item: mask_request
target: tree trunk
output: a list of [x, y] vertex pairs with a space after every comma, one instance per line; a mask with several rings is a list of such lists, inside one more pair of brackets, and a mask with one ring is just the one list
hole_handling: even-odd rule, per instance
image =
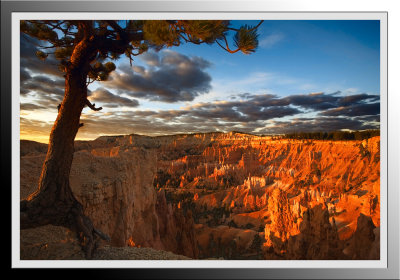
[[22, 229], [40, 226], [48, 224], [59, 225], [67, 227], [78, 233], [85, 251], [86, 257], [90, 259], [94, 249], [94, 232], [103, 238], [107, 238], [94, 228], [90, 219], [84, 215], [82, 205], [75, 197], [71, 189], [69, 179], [74, 151], [74, 140], [79, 128], [79, 122], [81, 113], [86, 103], [87, 97], [87, 91], [86, 80], [89, 67], [88, 53], [90, 50], [89, 40], [83, 40], [76, 47], [71, 58], [71, 62], [70, 66], [66, 72], [65, 83], [65, 94], [56, 120], [51, 131], [48, 150], [39, 181], [38, 189], [25, 200], [21, 201], [21, 208], [20, 225]]

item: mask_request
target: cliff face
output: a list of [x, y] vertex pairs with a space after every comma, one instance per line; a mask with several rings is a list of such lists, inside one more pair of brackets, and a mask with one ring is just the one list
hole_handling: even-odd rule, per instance
[[328, 209], [322, 203], [312, 208], [308, 208], [301, 214], [301, 210], [295, 211], [291, 209], [285, 192], [279, 189], [274, 189], [268, 202], [271, 223], [265, 226], [265, 235], [266, 243], [264, 243], [264, 249], [266, 257], [270, 259], [278, 259], [282, 257], [292, 259], [312, 259], [316, 260], [327, 259], [345, 259], [349, 258], [343, 253], [343, 242], [340, 241], [335, 223], [334, 218], [330, 221]]
[[137, 246], [152, 247], [162, 249], [158, 228], [158, 219], [155, 209], [157, 196], [151, 182], [156, 170], [156, 158], [154, 152], [136, 148], [130, 148], [117, 152], [114, 146], [106, 153], [105, 147], [100, 150], [94, 149], [90, 151], [84, 150], [75, 153], [73, 165], [70, 178], [73, 191], [84, 207], [86, 214], [93, 219], [94, 224], [112, 237], [111, 245], [118, 246], [123, 246], [135, 243]]
[[[344, 250], [347, 245], [346, 241], [354, 235], [359, 226], [357, 222], [358, 217], [364, 215], [370, 218], [374, 227], [380, 226], [380, 138], [376, 137], [361, 141], [276, 140], [269, 138], [233, 133], [227, 134], [214, 134], [203, 136], [204, 142], [199, 141], [199, 136], [184, 136], [162, 146], [158, 162], [158, 171], [155, 182], [156, 187], [181, 193], [192, 194], [190, 199], [182, 195], [174, 203], [182, 203], [182, 198], [186, 201], [185, 206], [193, 211], [195, 222], [203, 226], [196, 227], [197, 238], [202, 255], [222, 257], [230, 254], [217, 248], [237, 247], [237, 241], [232, 234], [221, 234], [236, 231], [243, 233], [250, 230], [257, 232], [262, 242], [262, 248], [265, 258], [290, 259], [317, 259], [360, 258], [360, 254], [372, 256], [368, 249], [361, 253], [351, 249]], [[242, 257], [251, 254], [250, 243], [247, 242], [244, 250], [239, 250]], [[187, 153], [179, 153], [176, 149], [177, 144], [187, 148]], [[373, 239], [379, 239], [379, 230], [374, 230]], [[191, 149], [184, 145], [191, 142]], [[235, 244], [226, 242], [236, 240]]]
[[[195, 243], [193, 236], [193, 231], [190, 227], [190, 221], [172, 212], [156, 211], [162, 200], [153, 186], [153, 179], [156, 172], [157, 160], [155, 150], [135, 147], [131, 145], [120, 145], [108, 139], [102, 139], [91, 143], [77, 143], [70, 178], [71, 187], [78, 200], [83, 204], [86, 213], [92, 220], [95, 226], [110, 236], [112, 246], [151, 247], [157, 249], [164, 249], [175, 252], [181, 252], [190, 257], [196, 257]], [[36, 188], [42, 163], [46, 154], [36, 151], [21, 157], [21, 198], [25, 197]], [[178, 233], [185, 242], [183, 246], [176, 240]], [[179, 227], [188, 227], [183, 231], [179, 231]], [[170, 227], [163, 227], [166, 222]]]
[[[222, 188], [217, 192], [199, 197], [197, 204], [211, 208], [222, 207], [228, 204], [234, 213], [257, 211], [267, 207], [269, 194], [275, 188], [285, 191], [290, 201], [291, 207], [297, 211], [320, 204], [326, 204], [330, 214], [335, 216], [340, 238], [344, 240], [350, 237], [355, 231], [357, 217], [361, 214], [370, 216], [375, 226], [380, 226], [380, 181], [379, 136], [363, 141], [333, 141], [263, 140], [245, 141], [239, 144], [234, 144], [221, 148], [218, 156], [217, 147], [224, 144], [220, 142], [213, 147], [205, 149], [203, 162], [216, 161], [213, 173], [209, 177], [208, 183], [218, 187], [221, 180], [228, 178], [228, 188]], [[236, 154], [242, 148], [242, 156]]]
[[[71, 186], [78, 199], [82, 202], [86, 213], [98, 227], [112, 238], [111, 245], [119, 246], [150, 247], [167, 250], [190, 257], [243, 259], [375, 259], [379, 257], [380, 195], [380, 137], [360, 141], [274, 140], [270, 138], [236, 133], [209, 133], [203, 134], [150, 137], [134, 135], [101, 137], [93, 141], [77, 141], [71, 175]], [[21, 198], [25, 197], [35, 189], [46, 150], [44, 145], [21, 141]]]
[[167, 203], [164, 191], [160, 190], [157, 195], [156, 212], [159, 218], [159, 233], [164, 250], [171, 251], [175, 253], [180, 254], [194, 258], [197, 258], [199, 254], [194, 228], [194, 222], [191, 211], [185, 213], [175, 206]]

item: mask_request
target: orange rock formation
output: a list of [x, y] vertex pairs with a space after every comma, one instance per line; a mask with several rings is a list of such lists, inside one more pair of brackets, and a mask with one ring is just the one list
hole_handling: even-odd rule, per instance
[[[135, 135], [101, 137], [93, 141], [77, 141], [71, 176], [72, 188], [96, 226], [111, 236], [113, 245], [127, 246], [133, 242], [141, 246], [167, 250], [195, 258], [220, 258], [247, 259], [256, 258], [281, 259], [379, 259], [380, 194], [380, 137], [375, 137], [362, 141], [276, 140], [270, 138], [238, 133], [207, 133], [201, 134], [152, 137]], [[36, 143], [21, 141], [21, 197], [25, 196], [35, 188], [46, 149]]]

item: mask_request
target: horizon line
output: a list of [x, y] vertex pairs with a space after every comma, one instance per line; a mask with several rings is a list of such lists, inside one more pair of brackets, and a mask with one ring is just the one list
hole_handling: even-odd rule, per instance
[[[369, 129], [359, 130], [341, 129], [343, 130], [323, 131], [315, 131], [311, 132], [303, 131], [296, 131], [289, 133], [262, 134], [259, 134], [247, 132], [243, 132], [234, 130], [225, 132], [226, 131], [220, 131], [198, 132], [193, 132], [169, 134], [155, 135], [142, 134], [138, 133], [124, 134], [119, 134], [101, 135], [95, 138], [85, 138], [75, 139], [74, 142], [79, 141], [83, 142], [94, 141], [100, 138], [105, 137], [123, 137], [136, 135], [137, 136], [148, 137], [152, 138], [163, 137], [173, 136], [186, 135], [212, 134], [230, 134], [228, 133], [242, 134], [260, 137], [266, 137], [283, 136], [293, 134], [312, 133], [324, 133], [345, 132], [349, 132], [351, 133], [367, 131], [380, 131], [380, 129]], [[49, 140], [45, 141], [34, 140], [27, 138], [20, 138], [20, 141], [30, 141], [39, 143], [48, 144]]]

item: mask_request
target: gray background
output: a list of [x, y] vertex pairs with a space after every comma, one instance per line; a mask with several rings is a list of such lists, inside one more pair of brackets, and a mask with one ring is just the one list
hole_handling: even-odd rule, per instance
[[[128, 269], [86, 270], [86, 273], [91, 273], [101, 278], [120, 279], [142, 278], [199, 279], [209, 278], [218, 279], [267, 279], [271, 278], [280, 279], [338, 279], [342, 278], [365, 279], [399, 279], [399, 177], [400, 171], [398, 162], [399, 158], [398, 110], [393, 110], [396, 102], [395, 92], [391, 92], [389, 86], [388, 103], [388, 149], [387, 153], [388, 181], [388, 269], [342, 269], [296, 269], [292, 268], [278, 269], [158, 269]], [[12, 171], [10, 167], [12, 146], [11, 139], [11, 50], [11, 12], [140, 12], [260, 12], [279, 11], [283, 12], [310, 11], [309, 5], [302, 8], [300, 4], [296, 4], [292, 1], [281, 1], [246, 2], [236, 1], [201, 2], [189, 1], [126, 1], [110, 2], [88, 1], [1, 1], [1, 124], [2, 142], [1, 140], [2, 170], [11, 177]], [[328, 5], [325, 10], [320, 8], [319, 12], [332, 11], [347, 11], [342, 2], [335, 5]], [[386, 3], [379, 11], [388, 11], [389, 23], [389, 44], [391, 36], [390, 30], [394, 31], [395, 27], [390, 25], [390, 19], [394, 7], [389, 12]], [[368, 7], [360, 5], [359, 11], [367, 11]]]

